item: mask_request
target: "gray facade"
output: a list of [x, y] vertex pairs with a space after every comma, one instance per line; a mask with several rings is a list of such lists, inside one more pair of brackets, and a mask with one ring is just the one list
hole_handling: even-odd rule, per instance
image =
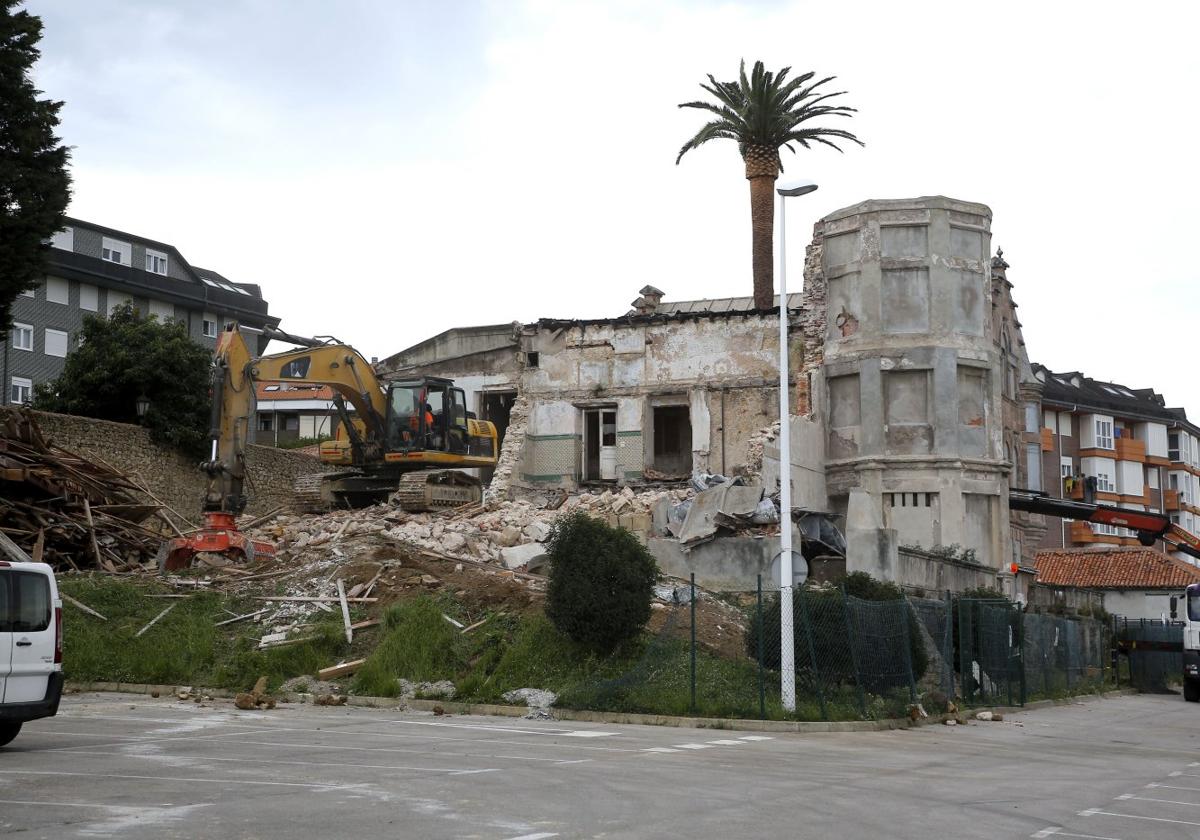
[[[3, 386], [0, 405], [20, 400], [27, 384], [34, 387], [57, 378], [63, 370], [66, 355], [78, 346], [80, 331], [87, 316], [106, 317], [113, 308], [127, 302], [144, 313], [185, 323], [192, 339], [209, 349], [215, 348], [216, 336], [227, 322], [236, 321], [250, 335], [277, 324], [257, 285], [232, 283], [213, 271], [192, 267], [173, 246], [79, 220], [67, 218], [67, 227], [51, 241], [46, 279], [37, 288], [18, 297], [12, 307], [13, 328], [0, 356]], [[110, 255], [120, 253], [120, 263], [104, 258], [106, 244]], [[255, 349], [262, 353], [268, 340], [259, 336]]]

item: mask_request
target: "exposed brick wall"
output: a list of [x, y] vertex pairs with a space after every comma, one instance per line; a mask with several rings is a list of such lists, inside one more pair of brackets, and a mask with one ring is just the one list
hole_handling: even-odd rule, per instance
[[[192, 521], [199, 521], [207, 478], [198, 468], [198, 462], [151, 442], [148, 431], [138, 426], [74, 416], [37, 412], [37, 421], [44, 435], [63, 448], [83, 456], [104, 461], [146, 487], [164, 503]], [[326, 470], [317, 458], [296, 452], [251, 444], [247, 449], [248, 482], [245, 491], [250, 500], [246, 511], [252, 514], [265, 513], [290, 501], [292, 483], [298, 476]]]
[[822, 265], [824, 237], [824, 225], [819, 220], [814, 226], [813, 241], [807, 246], [804, 267], [803, 307], [800, 316], [803, 341], [803, 355], [800, 366], [800, 374], [796, 379], [792, 410], [795, 415], [811, 416], [813, 409], [811, 387], [813, 379], [821, 375], [827, 330], [827, 284]]

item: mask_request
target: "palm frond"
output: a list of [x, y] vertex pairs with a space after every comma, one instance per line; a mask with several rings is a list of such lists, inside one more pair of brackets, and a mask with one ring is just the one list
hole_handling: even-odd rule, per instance
[[815, 73], [811, 71], [792, 77], [790, 65], [776, 72], [768, 71], [762, 61], [756, 61], [748, 74], [746, 64], [742, 59], [736, 81], [721, 82], [708, 73], [708, 84], [701, 83], [701, 88], [713, 99], [682, 103], [678, 106], [709, 111], [716, 119], [706, 125], [680, 150], [677, 163], [686, 152], [713, 139], [734, 139], [742, 150], [755, 146], [795, 151], [792, 143], [808, 149], [815, 142], [841, 150], [834, 140], [845, 140], [864, 145], [856, 136], [846, 130], [816, 127], [798, 128], [802, 124], [825, 117], [846, 117], [855, 114], [857, 109], [829, 101], [846, 94], [844, 91], [826, 92], [820, 89], [837, 77], [831, 76], [814, 81]]

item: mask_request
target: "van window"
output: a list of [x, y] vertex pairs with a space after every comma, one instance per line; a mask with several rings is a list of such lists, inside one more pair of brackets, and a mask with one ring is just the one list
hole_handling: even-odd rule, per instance
[[50, 591], [48, 579], [42, 574], [31, 572], [16, 572], [13, 576], [13, 606], [11, 612], [11, 632], [17, 633], [45, 631], [49, 626], [51, 613]]
[[9, 630], [10, 596], [10, 579], [11, 575], [7, 572], [0, 571], [0, 632], [12, 632]]

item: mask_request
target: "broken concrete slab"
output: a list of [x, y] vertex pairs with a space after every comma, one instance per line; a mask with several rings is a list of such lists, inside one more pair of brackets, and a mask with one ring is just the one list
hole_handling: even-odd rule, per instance
[[524, 566], [532, 568], [544, 564], [546, 556], [545, 546], [539, 543], [528, 543], [521, 545], [503, 548], [500, 553], [501, 559], [506, 568], [514, 569]]
[[747, 487], [727, 482], [696, 494], [679, 534], [680, 542], [686, 545], [691, 545], [713, 538], [720, 524], [740, 521], [750, 522], [763, 495], [763, 487]]

